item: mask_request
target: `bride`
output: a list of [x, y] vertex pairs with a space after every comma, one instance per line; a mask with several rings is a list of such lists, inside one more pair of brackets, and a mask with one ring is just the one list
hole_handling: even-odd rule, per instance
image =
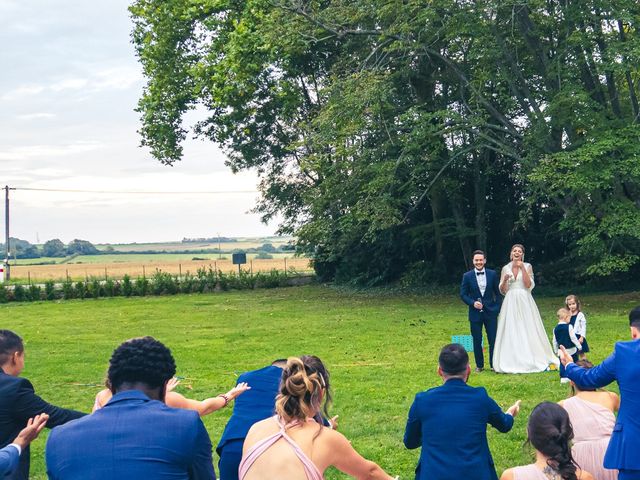
[[512, 247], [510, 256], [511, 262], [503, 267], [501, 272], [500, 291], [505, 295], [499, 315], [496, 339], [493, 360], [493, 366], [496, 372], [507, 373], [531, 373], [544, 371], [552, 364], [558, 365], [559, 361], [553, 352], [539, 312], [531, 293], [535, 285], [532, 266], [524, 261], [524, 247], [518, 243]]

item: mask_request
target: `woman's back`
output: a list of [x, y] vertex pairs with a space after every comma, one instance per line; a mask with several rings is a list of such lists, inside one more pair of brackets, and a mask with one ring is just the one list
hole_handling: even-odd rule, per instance
[[[322, 477], [322, 472], [328, 467], [327, 458], [328, 449], [326, 444], [330, 439], [331, 433], [335, 433], [312, 420], [305, 422], [296, 422], [285, 425], [275, 416], [255, 424], [250, 430], [244, 442], [243, 459], [240, 468], [240, 479], [253, 480], [280, 478], [285, 478], [293, 480], [314, 480]], [[305, 473], [305, 463], [307, 468]]]

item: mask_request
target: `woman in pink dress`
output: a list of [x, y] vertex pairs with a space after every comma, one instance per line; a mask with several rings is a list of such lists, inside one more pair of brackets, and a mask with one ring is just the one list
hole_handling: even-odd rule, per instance
[[243, 455], [239, 468], [239, 479], [244, 480], [268, 480], [277, 479], [300, 480], [322, 480], [325, 469], [332, 465], [343, 472], [358, 479], [383, 480], [393, 480], [381, 467], [359, 455], [344, 436], [335, 430], [321, 425], [313, 418], [320, 414], [322, 403], [327, 419], [326, 404], [330, 398], [328, 373], [319, 358], [312, 356], [290, 357], [283, 372], [279, 393], [276, 399], [275, 416], [255, 423], [248, 432], [243, 447]]
[[528, 440], [535, 449], [536, 459], [535, 463], [528, 465], [506, 469], [499, 480], [595, 480], [594, 476], [578, 467], [571, 454], [570, 443], [573, 437], [573, 431], [567, 412], [558, 404], [550, 402], [543, 402], [535, 407], [530, 415], [527, 427]]
[[[572, 453], [576, 463], [594, 475], [597, 480], [615, 480], [619, 477], [617, 470], [605, 469], [603, 465], [604, 456], [616, 421], [615, 414], [619, 407], [619, 396], [615, 393], [602, 390], [581, 390], [571, 381], [573, 396], [558, 403], [568, 412], [574, 431], [574, 441], [572, 449]], [[587, 360], [579, 360], [576, 365], [589, 369], [594, 366]]]

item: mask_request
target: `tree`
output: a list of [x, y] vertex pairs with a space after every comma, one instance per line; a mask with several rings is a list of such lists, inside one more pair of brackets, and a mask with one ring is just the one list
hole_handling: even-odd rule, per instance
[[44, 243], [42, 247], [42, 255], [46, 257], [62, 257], [66, 255], [65, 246], [61, 240], [57, 239], [53, 239]]
[[640, 267], [640, 179], [637, 168], [640, 111], [637, 98], [640, 51], [640, 4], [631, 0], [603, 0], [530, 2], [485, 0], [382, 1], [340, 0], [325, 2], [314, 0], [183, 1], [137, 0], [131, 7], [134, 23], [133, 39], [148, 81], [139, 104], [143, 142], [163, 164], [178, 161], [186, 131], [181, 117], [200, 104], [210, 114], [193, 131], [224, 146], [232, 170], [256, 169], [261, 176], [261, 201], [257, 208], [265, 220], [282, 217], [280, 232], [298, 236], [297, 248], [313, 257], [317, 272], [327, 278], [373, 284], [400, 279], [424, 281], [457, 277], [475, 246], [487, 250], [491, 259], [505, 258], [511, 243], [525, 241], [530, 258], [567, 280], [593, 275], [608, 276], [634, 271]]
[[94, 255], [100, 253], [93, 244], [86, 240], [74, 239], [67, 245], [67, 254]]
[[[36, 246], [25, 240], [17, 239], [19, 238], [10, 237], [10, 247], [11, 249], [10, 254], [12, 258], [19, 258], [23, 259], [36, 258], [40, 257], [40, 254]], [[4, 244], [0, 244], [0, 251], [4, 252], [6, 250]]]

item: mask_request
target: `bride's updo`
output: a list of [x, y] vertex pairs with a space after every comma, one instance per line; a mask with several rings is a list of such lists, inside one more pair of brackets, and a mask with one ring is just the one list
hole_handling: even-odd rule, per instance
[[525, 252], [525, 247], [521, 244], [515, 244], [511, 247], [510, 254], [510, 261], [514, 260], [513, 259], [513, 250], [516, 248], [520, 248], [522, 251], [522, 256], [521, 258], [524, 262]]
[[321, 360], [317, 356], [306, 355], [301, 357], [291, 357], [287, 360], [287, 364], [283, 371], [280, 386], [275, 405], [276, 413], [287, 423], [296, 420], [304, 421], [308, 418], [318, 416], [324, 399], [323, 411], [328, 418], [327, 407], [331, 400], [329, 380], [329, 375]]

